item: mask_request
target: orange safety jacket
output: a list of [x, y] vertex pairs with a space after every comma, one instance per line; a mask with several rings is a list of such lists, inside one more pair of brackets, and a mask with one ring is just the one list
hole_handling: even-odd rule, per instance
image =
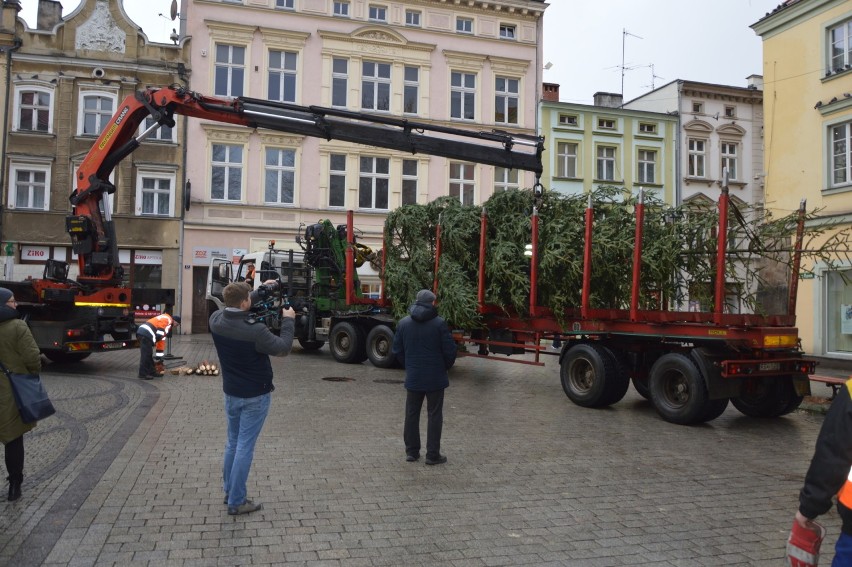
[[150, 319], [139, 326], [139, 331], [143, 332], [151, 336], [155, 343], [155, 358], [159, 359], [163, 357], [165, 353], [165, 338], [171, 335], [171, 331], [174, 321], [170, 315], [165, 313]]

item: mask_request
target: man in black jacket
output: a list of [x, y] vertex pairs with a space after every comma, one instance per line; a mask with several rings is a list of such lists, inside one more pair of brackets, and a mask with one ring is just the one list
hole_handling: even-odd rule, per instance
[[222, 292], [226, 308], [215, 312], [210, 317], [209, 324], [222, 371], [225, 408], [228, 424], [223, 466], [223, 483], [229, 515], [245, 514], [261, 509], [261, 504], [247, 499], [246, 483], [253, 459], [254, 447], [270, 407], [273, 376], [269, 355], [285, 356], [290, 352], [294, 333], [295, 311], [290, 307], [282, 311], [281, 336], [276, 336], [261, 322], [247, 317], [254, 298], [248, 285], [241, 282], [228, 284]]
[[419, 459], [421, 446], [419, 426], [420, 415], [424, 398], [427, 402], [427, 439], [425, 464], [432, 465], [445, 463], [448, 459], [439, 453], [442, 430], [444, 389], [449, 385], [447, 370], [452, 367], [455, 361], [457, 349], [447, 324], [438, 314], [433, 304], [436, 298], [431, 291], [424, 289], [417, 293], [415, 303], [408, 308], [410, 315], [402, 319], [397, 326], [392, 351], [406, 371], [405, 386], [407, 392], [404, 431], [404, 439], [408, 463]]
[[852, 380], [849, 380], [843, 387], [834, 399], [822, 425], [816, 444], [815, 451], [800, 494], [800, 506], [794, 518], [799, 527], [820, 531], [812, 524], [812, 520], [828, 511], [831, 506], [833, 497], [837, 495], [837, 508], [842, 521], [841, 533], [836, 544], [836, 551], [833, 566], [852, 566]]

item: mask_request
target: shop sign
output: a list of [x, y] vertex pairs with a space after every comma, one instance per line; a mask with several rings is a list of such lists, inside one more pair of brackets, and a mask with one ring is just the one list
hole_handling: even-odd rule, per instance
[[222, 248], [202, 247], [193, 248], [192, 264], [198, 266], [209, 266], [212, 258], [216, 257], [223, 258], [227, 258], [232, 250], [227, 250]]
[[134, 256], [134, 263], [137, 265], [162, 265], [162, 251], [150, 250], [136, 250]]
[[43, 246], [21, 245], [21, 261], [41, 261], [43, 262], [50, 258], [50, 246]]
[[237, 264], [239, 263], [241, 257], [247, 254], [247, 250], [240, 248], [234, 248], [232, 252], [232, 263]]

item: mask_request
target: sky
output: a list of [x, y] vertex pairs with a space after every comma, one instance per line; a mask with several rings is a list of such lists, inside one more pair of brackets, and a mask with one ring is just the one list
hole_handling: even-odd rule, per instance
[[[550, 6], [545, 11], [544, 38], [544, 63], [552, 64], [543, 73], [544, 82], [560, 83], [560, 101], [592, 104], [594, 92], [622, 93], [622, 62], [624, 67], [623, 90], [626, 101], [677, 79], [746, 87], [748, 75], [762, 73], [762, 41], [749, 26], [780, 4], [781, 0], [546, 0]], [[152, 41], [169, 43], [169, 35], [177, 23], [168, 18], [172, 0], [125, 0], [125, 10]], [[35, 24], [37, 0], [21, 0], [23, 10], [19, 14], [32, 28]], [[80, 0], [61, 0], [64, 15], [69, 14], [80, 5]]]

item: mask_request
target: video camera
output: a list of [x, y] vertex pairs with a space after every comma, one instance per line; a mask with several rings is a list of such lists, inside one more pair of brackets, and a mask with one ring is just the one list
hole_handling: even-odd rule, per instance
[[279, 334], [281, 326], [281, 311], [290, 307], [289, 301], [286, 294], [282, 293], [280, 284], [276, 282], [273, 284], [261, 284], [254, 293], [252, 298], [253, 302], [246, 320], [250, 324], [254, 324], [259, 322], [265, 324], [273, 333]]

